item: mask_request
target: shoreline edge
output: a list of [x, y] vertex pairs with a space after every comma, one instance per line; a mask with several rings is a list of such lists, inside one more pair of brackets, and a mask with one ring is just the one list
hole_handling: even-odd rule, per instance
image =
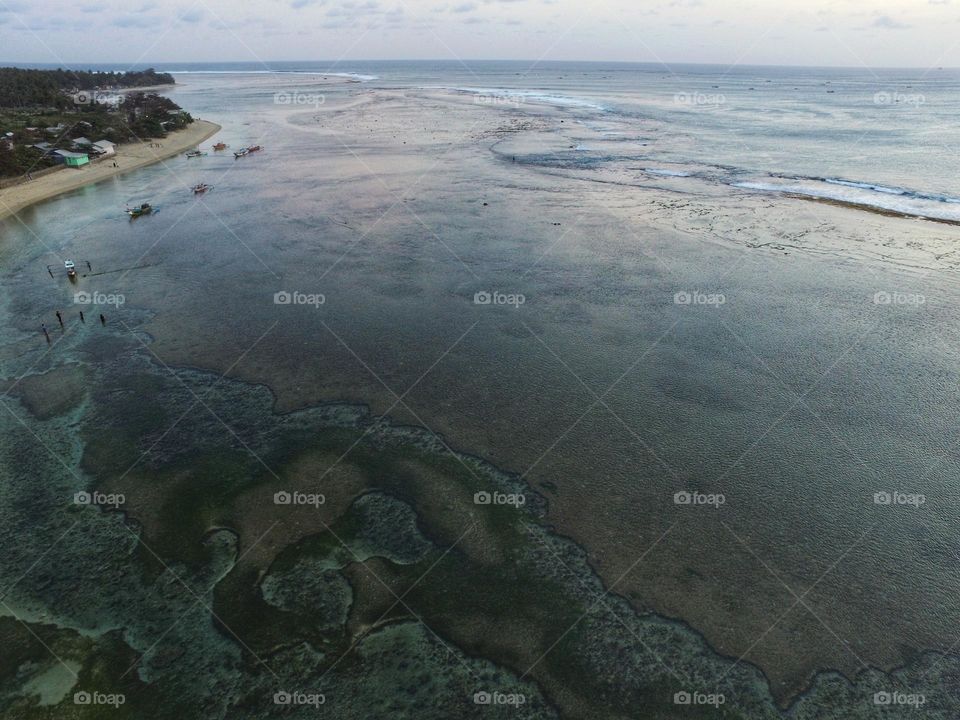
[[[209, 139], [223, 128], [219, 124], [198, 119], [186, 128], [171, 133], [162, 140], [164, 147], [151, 149], [149, 142], [137, 142], [118, 145], [116, 153], [113, 157], [78, 169], [67, 168], [42, 177], [0, 190], [0, 221], [7, 218], [30, 206], [96, 183], [169, 159]], [[123, 163], [122, 167], [112, 167], [112, 161]]]

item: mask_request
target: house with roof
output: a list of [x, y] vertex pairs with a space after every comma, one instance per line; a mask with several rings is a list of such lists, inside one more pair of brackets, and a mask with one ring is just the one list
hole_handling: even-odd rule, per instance
[[56, 150], [53, 154], [56, 161], [64, 164], [68, 167], [80, 167], [89, 163], [89, 156], [84, 153], [79, 153], [62, 150]]
[[91, 149], [93, 153], [104, 157], [114, 155], [116, 150], [116, 144], [108, 140], [100, 140], [92, 144]]
[[89, 148], [93, 143], [88, 138], [84, 137], [80, 137], [74, 139], [72, 143], [74, 149], [80, 150], [85, 148]]

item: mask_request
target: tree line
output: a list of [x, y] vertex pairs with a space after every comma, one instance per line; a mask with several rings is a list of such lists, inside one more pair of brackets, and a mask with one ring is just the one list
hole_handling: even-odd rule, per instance
[[0, 68], [0, 108], [54, 108], [63, 109], [74, 104], [75, 100], [71, 93], [82, 91], [91, 91], [112, 87], [131, 88], [174, 83], [174, 77], [168, 73], [158, 73], [152, 68], [141, 71], [115, 72], [82, 71], [61, 69], [51, 70], [9, 68]]

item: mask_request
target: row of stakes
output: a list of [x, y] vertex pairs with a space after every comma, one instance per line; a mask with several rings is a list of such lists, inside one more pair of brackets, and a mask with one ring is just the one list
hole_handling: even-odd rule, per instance
[[[51, 341], [48, 330], [45, 323], [41, 323], [41, 329], [46, 339], [49, 345]], [[58, 309], [55, 314], [62, 329], [64, 326], [63, 316]], [[101, 313], [99, 317], [101, 324], [105, 326], [106, 322], [105, 316]], [[85, 323], [85, 317], [83, 311], [79, 311], [79, 315], [81, 322]]]
[[[47, 329], [45, 323], [41, 323], [41, 329], [46, 339], [48, 344], [50, 344], [51, 340]], [[58, 309], [55, 314], [62, 329], [64, 326], [64, 321], [61, 313]], [[101, 324], [105, 326], [106, 322], [105, 316], [101, 313], [99, 317]], [[79, 311], [79, 315], [81, 322], [85, 323], [85, 317], [83, 311]], [[85, 261], [89, 272], [93, 270], [90, 261]], [[46, 266], [51, 278], [55, 278], [50, 266]]]

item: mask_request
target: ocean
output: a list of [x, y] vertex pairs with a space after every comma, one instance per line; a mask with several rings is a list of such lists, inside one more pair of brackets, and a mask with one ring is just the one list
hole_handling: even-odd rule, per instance
[[[940, 68], [922, 69], [822, 68], [609, 63], [456, 61], [338, 62], [157, 64], [156, 69], [186, 76], [193, 74], [342, 74], [380, 88], [448, 88], [511, 100], [535, 100], [592, 110], [609, 137], [619, 137], [653, 125], [667, 129], [673, 142], [642, 157], [654, 164], [653, 170], [760, 192], [791, 193], [948, 220], [960, 220], [960, 190], [956, 183], [960, 153], [960, 132], [954, 120], [960, 109], [960, 70]], [[91, 65], [90, 69], [125, 70], [119, 65]]]
[[[0, 223], [0, 376], [4, 379], [0, 426], [0, 587], [6, 587], [0, 632], [35, 651], [12, 670], [2, 708], [31, 708], [30, 686], [124, 690], [139, 717], [264, 717], [294, 691], [340, 717], [481, 717], [488, 710], [533, 718], [679, 716], [701, 700], [743, 718], [872, 718], [886, 698], [901, 698], [904, 718], [923, 700], [944, 717], [956, 716], [958, 659], [950, 652], [960, 614], [957, 556], [957, 258], [958, 72], [556, 63], [346, 62], [155, 65], [176, 75], [170, 97], [196, 117], [220, 123], [227, 152], [166, 161], [40, 204]], [[98, 681], [47, 676], [46, 657], [13, 618], [21, 619], [64, 659], [99, 670]], [[67, 257], [92, 268], [74, 283], [47, 273]], [[108, 303], [80, 322], [80, 292]], [[131, 222], [122, 209], [147, 200], [158, 210]], [[264, 150], [235, 160], [231, 151], [255, 143]], [[199, 199], [189, 189], [199, 181], [214, 188]], [[485, 707], [498, 692], [514, 705]]]

